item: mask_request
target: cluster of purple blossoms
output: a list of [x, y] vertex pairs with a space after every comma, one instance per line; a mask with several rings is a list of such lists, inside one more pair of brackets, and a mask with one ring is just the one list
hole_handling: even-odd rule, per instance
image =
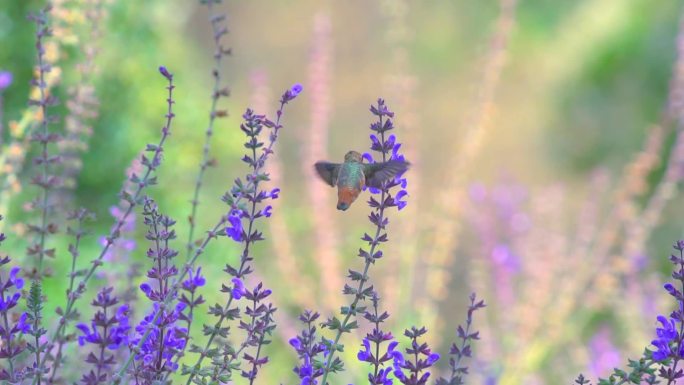
[[182, 289], [185, 293], [181, 294], [179, 301], [191, 309], [205, 302], [202, 295], [197, 296], [197, 292], [198, 288], [202, 287], [206, 284], [206, 280], [201, 273], [201, 266], [194, 271], [191, 268], [188, 273], [188, 278], [182, 282]]
[[411, 339], [411, 347], [405, 349], [405, 353], [413, 358], [413, 360], [407, 359], [398, 351], [393, 355], [393, 374], [403, 385], [425, 385], [431, 374], [427, 369], [431, 368], [440, 358], [440, 354], [432, 352], [427, 343], [419, 343], [417, 339], [427, 332], [425, 327], [419, 328], [413, 327], [404, 331], [404, 335]]
[[[183, 311], [187, 305], [180, 303], [170, 310], [161, 310], [161, 306], [157, 303], [154, 303], [152, 312], [144, 317], [144, 318], [136, 327], [137, 336], [132, 342], [133, 345], [138, 345], [142, 337], [149, 328], [151, 329], [149, 336], [141, 346], [140, 353], [136, 354], [135, 359], [142, 361], [139, 367], [142, 368], [136, 374], [143, 378], [147, 378], [146, 371], [150, 374], [156, 374], [156, 376], [150, 379], [160, 380], [159, 374], [169, 371], [175, 371], [179, 365], [173, 360], [175, 354], [184, 349], [186, 342], [188, 329], [174, 325], [180, 319]], [[152, 323], [156, 317], [157, 320]]]
[[[380, 324], [384, 322], [390, 317], [386, 311], [379, 315], [378, 306], [379, 298], [374, 291], [371, 298], [373, 305], [373, 312], [365, 311], [364, 318], [375, 325], [373, 330], [367, 334], [362, 343], [362, 349], [358, 352], [357, 357], [359, 361], [369, 363], [373, 368], [373, 372], [368, 374], [369, 384], [376, 385], [393, 385], [393, 380], [389, 377], [393, 370], [392, 366], [386, 365], [389, 361], [398, 362], [403, 362], [403, 357], [400, 351], [396, 349], [398, 345], [398, 343], [390, 332], [385, 332], [381, 330]], [[381, 343], [391, 341], [382, 355], [380, 355], [381, 349]]]
[[[684, 322], [684, 296], [681, 291], [684, 290], [684, 241], [680, 240], [675, 243], [673, 247], [679, 252], [679, 255], [671, 255], [670, 260], [676, 268], [672, 275], [673, 279], [679, 281], [682, 290], [677, 289], [671, 282], [664, 285], [665, 290], [676, 300], [678, 305], [676, 310], [671, 313], [669, 317], [658, 315], [657, 319], [661, 326], [656, 329], [656, 339], [652, 340], [652, 345], [656, 347], [656, 351], [652, 352], [652, 358], [657, 361], [664, 361], [671, 358], [677, 360], [684, 358], [684, 344], [682, 343], [683, 337], [677, 329], [677, 324]], [[680, 369], [678, 373], [672, 373], [672, 376], [677, 376], [677, 378], [684, 376]]]
[[250, 346], [254, 347], [254, 353], [243, 353], [242, 357], [251, 368], [247, 370], [243, 369], [240, 376], [249, 380], [251, 385], [256, 378], [259, 370], [264, 365], [269, 362], [269, 358], [265, 356], [262, 347], [271, 342], [269, 338], [276, 326], [273, 317], [276, 309], [272, 304], [265, 300], [272, 294], [272, 290], [263, 287], [263, 283], [258, 283], [253, 290], [244, 290], [244, 298], [252, 304], [245, 307], [245, 315], [249, 318], [249, 322], [240, 322], [239, 328], [246, 332], [247, 337], [240, 349], [244, 349]]
[[[277, 124], [272, 122], [263, 115], [255, 114], [250, 108], [242, 115], [244, 121], [239, 128], [249, 137], [244, 146], [252, 150], [252, 154], [247, 154], [241, 159], [253, 169], [253, 173], [246, 175], [246, 184], [239, 178], [235, 180], [235, 184], [231, 190], [231, 197], [225, 196], [223, 200], [232, 205], [228, 218], [229, 226], [225, 228], [225, 235], [240, 243], [248, 239], [242, 224], [243, 219], [253, 222], [257, 218], [272, 216], [272, 205], [266, 205], [263, 209], [250, 212], [250, 210], [237, 203], [242, 197], [255, 206], [269, 199], [278, 199], [280, 188], [275, 188], [270, 191], [258, 190], [259, 181], [269, 180], [267, 174], [263, 174], [260, 169], [265, 161], [266, 156], [272, 152], [270, 146], [263, 149], [263, 153], [258, 156], [256, 150], [263, 147], [263, 143], [259, 141], [259, 135], [264, 127], [272, 128], [276, 131]], [[292, 100], [301, 90], [294, 93], [295, 85], [282, 96], [281, 103]], [[249, 238], [251, 243], [259, 238]], [[275, 142], [275, 137], [271, 136], [271, 143]], [[278, 115], [283, 114], [280, 109]]]
[[[181, 288], [182, 292], [179, 299], [179, 305], [184, 305], [186, 312], [181, 312], [178, 319], [186, 322], [186, 328], [187, 332], [185, 337], [185, 341], [176, 358], [176, 364], [184, 352], [190, 337], [190, 332], [192, 325], [195, 308], [205, 303], [204, 297], [200, 294], [198, 294], [198, 289], [206, 284], [206, 280], [201, 273], [201, 267], [198, 267], [194, 272], [192, 268], [188, 272], [188, 276], [182, 283]], [[176, 365], [171, 366], [176, 367]]]
[[[17, 305], [20, 298], [21, 298], [21, 294], [20, 290], [23, 288], [24, 280], [18, 276], [21, 267], [16, 266], [11, 268], [6, 281], [2, 282], [2, 278], [0, 276], [0, 282], [2, 283], [0, 286], [1, 289], [0, 294], [0, 311], [5, 312], [11, 309]], [[4, 258], [5, 259], [0, 260], [0, 264], [4, 265], [10, 262], [9, 256]], [[10, 294], [10, 290], [14, 287], [14, 293]]]
[[117, 298], [111, 295], [113, 288], [107, 287], [101, 290], [92, 302], [93, 306], [98, 309], [91, 320], [90, 326], [82, 323], [76, 325], [82, 334], [78, 338], [78, 342], [81, 347], [90, 344], [98, 346], [97, 352], [90, 351], [86, 358], [86, 362], [94, 365], [95, 369], [82, 376], [81, 383], [87, 385], [93, 385], [106, 382], [109, 377], [111, 368], [114, 364], [115, 358], [113, 354], [107, 352], [107, 350], [114, 351], [123, 346], [127, 346], [130, 327], [129, 322], [129, 306], [125, 304], [116, 307], [119, 302]]
[[[392, 133], [386, 139], [384, 134], [394, 128], [392, 119], [395, 114], [387, 108], [383, 99], [378, 99], [377, 107], [372, 105], [370, 110], [375, 116], [388, 118], [384, 122], [380, 121], [372, 123], [370, 129], [376, 132], [380, 137], [375, 134], [370, 135], [371, 143], [371, 150], [381, 153], [386, 160], [406, 161], [404, 155], [400, 153], [401, 143], [397, 142], [396, 136]], [[407, 195], [407, 179], [402, 175], [406, 172], [403, 171], [385, 185], [387, 190], [400, 185], [400, 189], [395, 195], [389, 206], [396, 206], [400, 211], [408, 204], [404, 199]], [[365, 152], [362, 157], [369, 163], [376, 163], [371, 153]], [[370, 192], [374, 194], [382, 193], [380, 189], [369, 187]]]
[[323, 338], [318, 342], [316, 341], [317, 337], [317, 330], [314, 322], [320, 317], [319, 313], [306, 310], [297, 318], [307, 326], [295, 337], [289, 340], [289, 344], [294, 348], [297, 353], [300, 363], [292, 369], [297, 375], [300, 380], [300, 385], [314, 385], [318, 384], [317, 378], [323, 375], [323, 371], [320, 367], [321, 362], [315, 359], [321, 353], [325, 359], [333, 342]]
[[[20, 268], [17, 266], [10, 268], [8, 276], [4, 279], [0, 274], [0, 358], [6, 360], [7, 366], [0, 369], [0, 380], [12, 382], [19, 381], [25, 376], [25, 371], [19, 370], [13, 366], [14, 359], [26, 350], [26, 345], [18, 343], [19, 335], [28, 334], [31, 330], [30, 320], [27, 313], [23, 312], [19, 315], [13, 310], [17, 305], [21, 297], [21, 290], [24, 286], [24, 280], [19, 276]], [[0, 267], [8, 265], [11, 260], [7, 255], [3, 258], [0, 258]], [[0, 233], [0, 243], [4, 242], [6, 238], [4, 233]], [[0, 214], [0, 220], [4, 219]]]
[[[675, 310], [671, 312], [669, 316], [657, 315], [659, 326], [655, 328], [656, 338], [650, 342], [656, 350], [645, 349], [639, 360], [628, 359], [628, 369], [614, 368], [612, 372], [607, 379], [599, 379], [597, 383], [601, 385], [632, 383], [639, 384], [645, 383], [650, 384], [666, 383], [671, 384], [679, 383], [684, 376], [684, 370], [678, 366], [684, 357], [684, 335], [682, 331], [684, 323], [684, 240], [679, 240], [672, 247], [679, 253], [670, 255], [670, 261], [674, 266], [672, 277], [680, 288], [676, 288], [674, 284], [668, 282], [663, 287], [675, 300], [677, 305]], [[581, 373], [575, 380], [575, 384], [582, 385], [588, 385], [592, 383]]]
[[[675, 321], [671, 318], [669, 319], [662, 315], [658, 315], [657, 320], [661, 323], [662, 327], [656, 328], [656, 332], [657, 338], [651, 342], [658, 349], [652, 353], [653, 360], [662, 361], [671, 358], [675, 356], [672, 351], [671, 346], [674, 342], [678, 340], [679, 335], [676, 329]], [[684, 346], [678, 350], [677, 356], [684, 357]]]
[[[177, 325], [179, 320], [189, 320], [189, 314], [183, 314], [184, 310], [195, 303], [195, 299], [178, 300], [172, 288], [171, 279], [179, 274], [178, 270], [171, 260], [177, 256], [177, 251], [169, 247], [169, 242], [177, 237], [172, 227], [176, 224], [174, 220], [159, 213], [157, 206], [151, 199], [145, 197], [143, 210], [144, 222], [148, 227], [146, 237], [154, 246], [148, 249], [147, 255], [152, 261], [152, 268], [148, 269], [147, 276], [152, 282], [140, 284], [140, 289], [153, 304], [153, 310], [135, 327], [136, 335], [131, 342], [133, 346], [139, 346], [139, 351], [135, 353], [135, 360], [140, 362], [135, 369], [134, 376], [145, 381], [158, 381], [164, 379], [170, 372], [174, 372], [178, 367], [176, 356], [185, 349], [188, 337], [188, 329]], [[190, 274], [188, 280], [183, 282], [183, 286], [187, 287], [192, 296], [199, 283], [203, 284], [204, 280], [198, 272], [194, 275]], [[174, 306], [168, 306], [167, 296], [173, 295], [172, 301], [177, 301]]]
[[[246, 211], [239, 208], [233, 208], [228, 215], [228, 221], [230, 225], [225, 228], [225, 234], [236, 242], [240, 243], [245, 239], [246, 235], [242, 223], [242, 218], [250, 218], [250, 215]], [[262, 190], [253, 198], [255, 202], [261, 202], [267, 199], [277, 199], [279, 195], [280, 190], [279, 188], [275, 188], [268, 192]], [[253, 219], [264, 217], [270, 217], [272, 214], [272, 205], [266, 205], [265, 207], [254, 214]], [[249, 195], [248, 200], [253, 199]]]
[[[375, 367], [368, 380], [373, 384], [392, 384], [389, 374], [404, 376], [401, 365], [405, 364], [400, 351], [396, 350], [397, 343], [390, 343], [385, 354], [379, 358], [380, 344], [392, 338], [390, 334], [382, 332], [378, 324], [390, 316], [386, 313], [379, 315], [377, 309], [377, 294], [371, 285], [367, 285], [369, 279], [368, 268], [384, 255], [379, 245], [388, 241], [386, 229], [389, 222], [385, 210], [392, 207], [403, 208], [407, 203], [403, 200], [407, 195], [406, 190], [407, 182], [402, 172], [392, 179], [382, 182], [378, 188], [369, 188], [372, 194], [369, 198], [368, 204], [372, 210], [368, 220], [376, 227], [375, 236], [365, 233], [361, 239], [369, 244], [367, 249], [360, 248], [358, 256], [364, 259], [365, 266], [363, 272], [350, 269], [348, 277], [357, 285], [345, 284], [343, 293], [354, 297], [350, 304], [341, 308], [342, 320], [332, 316], [321, 326], [336, 331], [334, 340], [338, 342], [342, 334], [349, 333], [358, 327], [355, 317], [360, 314], [375, 323], [375, 330], [364, 339], [363, 348], [357, 357], [361, 360], [370, 363]], [[394, 128], [393, 120], [394, 114], [386, 105], [383, 99], [378, 99], [377, 104], [370, 107], [370, 112], [378, 118], [370, 125], [371, 150], [381, 155], [377, 162], [388, 162], [407, 163], [400, 151], [401, 145], [393, 134], [385, 135]], [[326, 384], [328, 375], [343, 370], [342, 362], [334, 355], [336, 351], [341, 351], [343, 347], [335, 342], [331, 346], [330, 354], [324, 364], [321, 382]], [[373, 300], [375, 313], [366, 312], [363, 302], [369, 298]], [[363, 158], [370, 163], [376, 163], [371, 153], [364, 153]], [[392, 367], [381, 367], [390, 360], [397, 364]], [[393, 197], [391, 189], [401, 187]], [[371, 343], [375, 344], [376, 355], [372, 353]]]
[[[17, 340], [20, 335], [29, 333], [31, 328], [27, 315], [24, 311], [20, 316], [16, 317], [16, 313], [10, 310], [16, 307], [21, 296], [20, 290], [24, 287], [24, 280], [18, 276], [20, 268], [15, 266], [11, 268], [8, 276], [4, 281], [0, 275], [0, 357], [7, 359], [10, 365], [13, 359], [24, 351], [26, 348], [25, 344], [19, 344]], [[15, 380], [23, 377], [21, 372], [8, 371], [4, 367], [0, 371], [0, 380]], [[10, 262], [10, 257], [0, 258], [0, 266], [4, 266]], [[0, 234], [0, 238], [4, 240], [4, 234]]]

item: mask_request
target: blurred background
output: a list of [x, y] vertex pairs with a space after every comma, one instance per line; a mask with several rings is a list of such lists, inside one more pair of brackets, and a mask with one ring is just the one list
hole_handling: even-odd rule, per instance
[[[456, 338], [455, 325], [464, 321], [468, 295], [475, 290], [489, 305], [474, 318], [483, 339], [477, 343], [469, 384], [568, 384], [580, 371], [595, 379], [640, 354], [653, 338], [656, 314], [668, 313], [672, 305], [661, 287], [669, 275], [670, 244], [682, 236], [684, 220], [681, 189], [684, 142], [680, 128], [684, 96], [684, 33], [680, 29], [683, 1], [607, 0], [358, 1], [251, 1], [218, 3], [214, 11], [227, 14], [228, 35], [222, 41], [234, 54], [224, 59], [220, 70], [231, 97], [219, 101], [230, 117], [217, 121], [210, 151], [218, 166], [207, 171], [197, 216], [198, 237], [215, 223], [225, 206], [219, 199], [237, 177], [245, 174], [240, 116], [248, 106], [273, 116], [280, 93], [299, 82], [305, 91], [288, 106], [275, 156], [269, 166], [273, 185], [283, 189], [271, 219], [260, 222], [268, 240], [254, 250], [257, 278], [273, 289], [279, 325], [260, 383], [293, 382], [296, 356], [286, 342], [300, 329], [295, 316], [307, 307], [329, 316], [347, 301], [341, 294], [347, 269], [363, 266], [357, 255], [361, 235], [370, 228], [364, 196], [346, 213], [334, 209], [336, 193], [314, 177], [311, 163], [323, 159], [339, 161], [347, 150], [369, 151], [369, 106], [382, 96], [396, 115], [396, 133], [409, 162], [409, 206], [390, 215], [389, 242], [370, 275], [382, 298], [381, 307], [392, 313], [388, 326], [397, 336], [413, 324], [429, 328], [428, 339], [443, 356]], [[190, 205], [210, 111], [214, 46], [206, 7], [194, 1], [103, 1], [94, 19], [83, 12], [91, 1], [54, 1], [55, 36], [46, 54], [57, 68], [49, 82], [62, 103], [52, 110], [64, 116], [77, 114], [70, 104], [76, 86], [90, 113], [81, 114], [79, 156], [68, 201], [96, 212], [93, 233], [84, 243], [80, 262], [85, 266], [100, 251], [99, 237], [113, 225], [111, 212], [132, 161], [148, 143], [156, 143], [166, 107], [164, 81], [156, 69], [165, 64], [176, 79], [176, 116], [157, 186], [149, 191], [163, 212], [178, 220], [178, 249], [184, 249]], [[3, 117], [3, 227], [9, 237], [4, 251], [21, 261], [26, 249], [24, 205], [39, 193], [30, 184], [30, 151], [25, 139], [37, 112], [27, 107], [35, 55], [35, 28], [25, 15], [42, 7], [43, 2], [0, 0], [0, 70], [12, 73], [14, 82], [0, 92]], [[230, 279], [220, 268], [239, 257], [238, 245], [220, 238], [199, 259], [209, 282], [202, 293], [210, 304], [224, 302], [219, 286]], [[362, 382], [367, 369], [354, 361], [367, 324], [358, 333], [344, 338], [347, 369], [334, 383]], [[63, 293], [70, 262], [65, 241], [59, 241], [46, 293]], [[128, 263], [112, 266], [116, 272], [138, 262], [146, 270], [144, 228], [139, 216], [131, 226]], [[52, 309], [64, 300], [55, 294]], [[202, 310], [199, 322], [211, 321]]]

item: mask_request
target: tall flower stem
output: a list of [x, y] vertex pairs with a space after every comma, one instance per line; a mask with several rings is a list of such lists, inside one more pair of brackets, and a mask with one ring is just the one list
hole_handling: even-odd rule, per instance
[[[355, 309], [363, 296], [362, 293], [368, 280], [367, 273], [373, 261], [371, 258], [367, 258], [365, 264], [362, 277], [359, 282], [354, 299], [348, 308]], [[346, 315], [341, 325], [338, 329], [334, 339], [333, 346], [337, 345], [345, 329], [349, 327], [352, 316], [355, 312], [351, 311], [346, 314]], [[321, 384], [327, 384], [326, 380], [331, 368], [331, 365], [333, 360], [335, 349], [331, 349], [326, 360]], [[373, 255], [377, 246], [380, 235], [381, 227], [378, 225], [375, 236], [371, 245], [370, 254]], [[384, 208], [380, 208], [379, 213], [380, 220], [384, 220]], [[386, 197], [386, 191], [383, 189], [381, 197], [382, 201], [384, 201]], [[383, 160], [386, 158], [383, 154]]]
[[[284, 107], [287, 102], [286, 98], [281, 98], [280, 107], [276, 114], [277, 118], [272, 133], [269, 137], [269, 144], [262, 154], [257, 158], [256, 151], [256, 147], [252, 147], [252, 159], [257, 160], [252, 163], [252, 172], [247, 180], [250, 182], [250, 187], [246, 190], [253, 191], [255, 196], [258, 194], [259, 177], [257, 177], [259, 173], [264, 167], [267, 156], [273, 152], [272, 149], [277, 139], [279, 130], [281, 126], [280, 121]], [[227, 317], [228, 311], [233, 302], [234, 296], [230, 292], [228, 299], [204, 347], [201, 352], [197, 361], [192, 367], [193, 369], [188, 378], [186, 385], [190, 384], [201, 366], [202, 361], [207, 357], [207, 353]], [[257, 212], [256, 205], [257, 201], [253, 198], [249, 217], [249, 221], [246, 239], [241, 257], [241, 263], [235, 275], [238, 279], [247, 274], [249, 270], [247, 263], [251, 260], [249, 253], [250, 247], [253, 242], [252, 234], [255, 216]], [[238, 195], [237, 200], [242, 199], [242, 195]], [[236, 202], [233, 206], [237, 206]]]
[[[681, 358], [682, 347], [684, 338], [684, 319], [680, 319], [678, 335], [676, 346], [676, 354], [674, 354], [674, 358], [672, 366], [672, 373], [677, 373], [677, 368]], [[678, 264], [679, 262], [679, 271], [672, 275], [674, 277], [678, 277], [681, 285], [680, 286], [681, 292], [684, 293], [684, 248], [678, 247], [679, 255]], [[678, 304], [680, 315], [684, 315], [684, 301], [678, 301]], [[668, 379], [667, 385], [670, 385], [676, 382], [677, 377], [673, 376]]]
[[[147, 150], [153, 153], [153, 157], [151, 160], [143, 156], [143, 164], [147, 169], [142, 177], [133, 175], [130, 179], [137, 184], [137, 188], [135, 192], [132, 196], [127, 193], [123, 192], [124, 198], [130, 205], [118, 221], [107, 237], [105, 245], [96, 259], [92, 261], [92, 265], [87, 271], [84, 276], [79, 282], [74, 291], [69, 294], [65, 308], [62, 314], [57, 328], [52, 335], [51, 341], [59, 341], [64, 338], [67, 322], [75, 316], [74, 308], [75, 304], [85, 290], [87, 284], [94, 274], [97, 268], [103, 264], [103, 259], [114, 242], [119, 236], [121, 229], [136, 206], [140, 204], [140, 200], [143, 190], [147, 187], [156, 183], [156, 177], [152, 176], [153, 172], [160, 166], [163, 149], [164, 144], [170, 133], [171, 124], [174, 116], [173, 109], [173, 91], [174, 87], [171, 75], [167, 76], [163, 73], [169, 74], [163, 66], [162, 74], [168, 79], [168, 96], [167, 101], [168, 107], [166, 117], [166, 123], [162, 130], [162, 135], [158, 145], [148, 145]], [[58, 371], [60, 364], [58, 360], [54, 365], [53, 371]]]
[[217, 102], [221, 96], [227, 97], [229, 93], [228, 87], [221, 89], [221, 67], [222, 59], [224, 55], [230, 54], [230, 50], [224, 49], [221, 43], [221, 39], [227, 32], [227, 28], [220, 23], [225, 19], [225, 15], [215, 15], [213, 11], [214, 1], [206, 1], [209, 14], [209, 21], [212, 28], [214, 44], [214, 67], [212, 71], [212, 75], [214, 79], [214, 84], [212, 94], [212, 100], [209, 115], [209, 122], [205, 134], [205, 141], [203, 147], [202, 157], [191, 203], [191, 213], [189, 217], [189, 226], [187, 248], [187, 258], [191, 257], [194, 246], [194, 236], [197, 220], [197, 208], [199, 204], [199, 195], [206, 169], [212, 164], [209, 157], [210, 147], [210, 143], [213, 133], [215, 121], [217, 117], [223, 117], [227, 116], [226, 111], [217, 111]]
[[[354, 291], [350, 292], [354, 294], [354, 298], [348, 308], [343, 308], [343, 313], [347, 313], [342, 322], [338, 325], [329, 321], [328, 326], [337, 330], [333, 342], [332, 346], [327, 357], [323, 371], [321, 384], [327, 384], [327, 378], [332, 369], [332, 365], [337, 346], [343, 333], [348, 332], [355, 326], [355, 322], [352, 322], [352, 317], [356, 317], [358, 304], [366, 296], [365, 292], [367, 291], [366, 284], [369, 279], [367, 274], [371, 265], [375, 262], [375, 257], [379, 244], [386, 241], [386, 233], [380, 234], [385, 227], [387, 220], [385, 216], [386, 200], [391, 199], [387, 188], [381, 188], [381, 197], [375, 213], [371, 215], [371, 219], [376, 214], [376, 228], [374, 237], [370, 238], [367, 233], [363, 239], [369, 242], [370, 249], [366, 256], [363, 272], [358, 279], [358, 285]], [[379, 101], [378, 124], [380, 136], [380, 143], [386, 143], [385, 132], [383, 128], [387, 124], [383, 120], [384, 102]], [[387, 156], [387, 152], [384, 148], [382, 151], [382, 161], [385, 162], [389, 160]]]
[[[79, 275], [76, 269], [76, 262], [79, 255], [79, 251], [81, 239], [86, 233], [83, 227], [84, 220], [92, 219], [92, 214], [84, 209], [79, 209], [70, 214], [68, 219], [75, 219], [78, 223], [78, 227], [76, 230], [68, 229], [68, 233], [72, 234], [75, 239], [74, 243], [69, 245], [69, 251], [71, 255], [71, 267], [69, 275], [69, 286], [67, 290], [67, 299], [71, 296], [74, 290], [74, 285], [76, 277]], [[61, 361], [63, 348], [67, 341], [67, 338], [60, 338], [57, 342], [57, 351], [54, 358], [55, 363], [52, 368], [52, 372], [49, 377], [49, 383], [53, 383], [55, 380], [57, 372], [59, 367], [56, 363]]]
[[436, 385], [463, 384], [465, 375], [469, 372], [467, 366], [461, 367], [462, 357], [471, 357], [472, 353], [472, 341], [479, 339], [479, 332], [470, 332], [473, 321], [473, 316], [474, 312], [486, 306], [483, 300], [476, 301], [476, 294], [472, 293], [469, 298], [470, 302], [467, 313], [465, 328], [459, 324], [457, 331], [457, 335], [461, 341], [459, 347], [453, 342], [449, 353], [452, 357], [449, 361], [449, 366], [451, 370], [449, 377], [445, 378], [443, 377], [436, 380]]
[[[109, 324], [104, 324], [103, 327], [102, 337], [103, 341], [109, 341]], [[99, 356], [99, 362], [105, 362], [106, 345], [102, 344], [100, 347]], [[97, 369], [96, 378], [99, 379], [102, 374], [102, 370], [105, 368], [101, 365], [97, 365]], [[107, 320], [107, 307], [103, 305], [103, 311], [104, 319]]]
[[[210, 231], [199, 247], [195, 251], [192, 258], [188, 260], [178, 277], [170, 287], [166, 296], [162, 302], [163, 305], [168, 305], [177, 292], [186, 276], [192, 268], [199, 257], [204, 251], [209, 242], [213, 239], [217, 237], [220, 231], [228, 221], [228, 215], [222, 215], [219, 221]], [[273, 131], [270, 136], [270, 140], [269, 144], [255, 163], [257, 164], [257, 170], [262, 170], [266, 160], [273, 151], [272, 149], [277, 139], [279, 129], [281, 128], [280, 121], [283, 112], [284, 106], [289, 100], [282, 98], [280, 108], [277, 112], [277, 119]], [[121, 383], [134, 357], [131, 354], [129, 357], [113, 377], [110, 384], [117, 385]], [[157, 311], [134, 350], [139, 350], [148, 338], [154, 324], [157, 322], [161, 312]], [[258, 182], [258, 178], [248, 181], [247, 189], [254, 188]], [[242, 198], [241, 196], [236, 199], [235, 205], [237, 205]], [[232, 301], [232, 295], [228, 302]]]
[[40, 209], [40, 226], [32, 227], [32, 230], [38, 233], [38, 239], [36, 244], [29, 248], [29, 255], [36, 254], [38, 258], [33, 278], [40, 279], [43, 275], [43, 263], [46, 255], [50, 256], [54, 254], [54, 250], [46, 250], [45, 246], [48, 233], [54, 233], [57, 229], [56, 225], [48, 222], [49, 208], [48, 204], [50, 191], [59, 185], [59, 178], [50, 175], [50, 164], [61, 162], [59, 156], [50, 156], [47, 146], [60, 140], [60, 136], [49, 132], [49, 125], [52, 119], [48, 113], [48, 107], [57, 103], [55, 97], [47, 94], [46, 74], [52, 70], [51, 65], [46, 61], [44, 39], [52, 34], [48, 24], [48, 17], [51, 7], [48, 6], [37, 14], [30, 17], [37, 25], [36, 39], [37, 61], [37, 78], [33, 81], [39, 89], [39, 100], [29, 100], [29, 104], [39, 106], [41, 119], [41, 130], [35, 132], [31, 137], [31, 141], [40, 143], [40, 155], [34, 159], [34, 164], [41, 166], [40, 175], [34, 177], [32, 183], [41, 188], [42, 192], [36, 203]]

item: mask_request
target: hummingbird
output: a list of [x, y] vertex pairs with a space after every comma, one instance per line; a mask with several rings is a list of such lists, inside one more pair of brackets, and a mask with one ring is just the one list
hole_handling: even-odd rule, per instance
[[353, 151], [348, 151], [345, 156], [343, 164], [324, 161], [315, 162], [315, 168], [319, 176], [330, 186], [338, 188], [338, 198], [337, 209], [342, 211], [347, 210], [359, 195], [364, 186], [376, 188], [381, 188], [382, 183], [407, 170], [409, 163], [404, 161], [396, 160], [392, 160], [384, 162], [370, 163], [363, 163], [363, 157], [359, 152]]

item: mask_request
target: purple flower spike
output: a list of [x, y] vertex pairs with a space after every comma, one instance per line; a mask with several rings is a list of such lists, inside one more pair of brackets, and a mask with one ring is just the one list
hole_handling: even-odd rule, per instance
[[[88, 350], [93, 349], [89, 354], [86, 362], [98, 368], [97, 373], [103, 368], [110, 368], [115, 365], [114, 356], [108, 351], [115, 351], [120, 347], [128, 344], [128, 335], [130, 328], [128, 318], [129, 308], [126, 304], [115, 307], [119, 302], [117, 298], [111, 295], [113, 290], [110, 286], [99, 291], [92, 304], [97, 310], [89, 325], [81, 322], [75, 326], [81, 333], [78, 337], [78, 344]], [[94, 383], [90, 380], [98, 377], [95, 370], [91, 369], [88, 373], [83, 375], [81, 382], [85, 384]], [[105, 383], [108, 378], [105, 374], [101, 381]]]
[[[194, 297], [194, 287], [204, 284], [199, 269], [195, 275], [190, 272], [188, 280], [179, 283], [179, 287], [185, 292], [179, 296], [179, 291], [172, 288], [172, 283], [179, 271], [172, 261], [179, 253], [170, 247], [170, 243], [176, 236], [173, 227], [176, 222], [169, 217], [160, 213], [157, 205], [152, 199], [145, 197], [142, 213], [148, 229], [146, 238], [154, 241], [146, 253], [151, 262], [151, 268], [146, 272], [150, 283], [143, 283], [140, 288], [152, 303], [152, 309], [135, 328], [131, 344], [140, 348], [133, 357], [137, 361], [133, 374], [147, 384], [169, 375], [176, 370], [178, 357], [184, 350], [188, 340], [188, 328], [179, 325], [181, 320], [190, 323], [192, 311], [184, 315], [185, 308], [201, 303], [203, 299]], [[123, 342], [116, 340], [110, 344], [115, 347]], [[193, 286], [193, 290], [188, 290], [187, 285]], [[189, 299], [186, 292], [191, 294]]]
[[436, 353], [432, 353], [427, 343], [419, 343], [418, 339], [428, 331], [424, 327], [420, 328], [413, 327], [404, 331], [404, 336], [411, 338], [411, 346], [405, 350], [406, 360], [401, 354], [394, 354], [393, 367], [393, 372], [396, 378], [404, 385], [425, 385], [430, 375], [429, 369], [439, 360], [440, 356]]

